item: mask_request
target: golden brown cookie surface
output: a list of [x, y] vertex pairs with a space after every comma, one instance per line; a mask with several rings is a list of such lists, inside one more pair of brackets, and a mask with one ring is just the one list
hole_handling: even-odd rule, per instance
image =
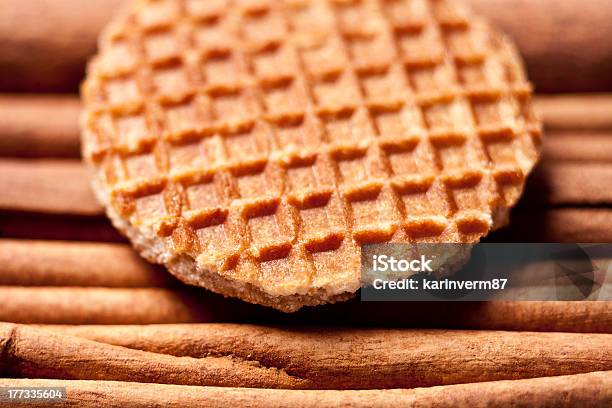
[[83, 152], [96, 171], [96, 189], [116, 226], [128, 234], [135, 246], [149, 259], [164, 264], [182, 280], [232, 296], [286, 310], [350, 297], [359, 287], [361, 244], [385, 242], [475, 242], [506, 220], [507, 212], [522, 192], [524, 180], [538, 158], [541, 133], [530, 103], [531, 91], [513, 46], [453, 0], [364, 0], [258, 1], [139, 0], [109, 26], [100, 41], [100, 54], [91, 62], [84, 88]]

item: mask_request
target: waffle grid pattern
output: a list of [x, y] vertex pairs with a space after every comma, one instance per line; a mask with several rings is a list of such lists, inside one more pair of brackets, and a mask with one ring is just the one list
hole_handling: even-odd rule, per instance
[[177, 254], [188, 254], [211, 271], [260, 286], [277, 296], [331, 287], [341, 281], [357, 284], [340, 292], [359, 288], [359, 244], [386, 242], [475, 242], [496, 225], [496, 211], [510, 207], [519, 197], [526, 176], [537, 159], [541, 133], [530, 106], [531, 90], [512, 46], [452, 0], [370, 0], [252, 1], [147, 0], [138, 2], [128, 15], [108, 29], [101, 43], [101, 54], [92, 62], [84, 91], [87, 108], [84, 152], [99, 169], [104, 186], [109, 190], [113, 207], [134, 226], [152, 226], [160, 237], [169, 237]]

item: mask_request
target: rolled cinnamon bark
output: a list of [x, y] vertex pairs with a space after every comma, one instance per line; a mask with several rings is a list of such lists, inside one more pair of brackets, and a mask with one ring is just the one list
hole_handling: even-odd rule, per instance
[[[551, 131], [566, 130], [578, 130], [582, 131], [591, 130], [608, 130], [612, 129], [612, 98], [607, 94], [566, 94], [562, 95], [541, 97], [535, 98], [535, 104], [536, 108], [543, 116], [545, 124], [547, 130]], [[610, 59], [610, 64], [612, 64], [612, 56]], [[516, 2], [522, 0], [511, 0]], [[595, 89], [601, 92], [602, 89]], [[612, 68], [609, 64], [608, 69]], [[610, 82], [612, 85], [612, 78]], [[612, 7], [608, 6], [612, 10]]]
[[75, 337], [58, 335], [48, 331], [25, 326], [4, 323], [0, 325], [0, 345], [5, 345], [1, 351], [0, 372], [4, 376], [18, 376], [28, 378], [44, 378], [106, 380], [192, 385], [205, 385], [231, 387], [272, 388], [309, 388], [311, 382], [291, 375], [280, 369], [270, 368], [248, 361], [243, 361], [229, 357], [181, 358], [129, 349], [100, 343]]
[[543, 159], [546, 161], [569, 161], [581, 163], [588, 162], [592, 163], [599, 162], [612, 162], [612, 132], [607, 132], [603, 131], [599, 132], [593, 131], [582, 132], [576, 131], [562, 131], [549, 134], [545, 139], [543, 146]]
[[236, 300], [226, 300], [203, 290], [185, 287], [179, 289], [135, 288], [128, 289], [124, 288], [35, 287], [10, 287], [2, 286], [0, 290], [0, 321], [23, 323], [78, 324], [134, 324], [207, 322], [216, 321], [244, 321], [255, 311], [259, 310]]
[[537, 167], [528, 180], [521, 205], [529, 206], [538, 205], [601, 205], [605, 206], [612, 203], [612, 189], [601, 188], [612, 181], [612, 162], [561, 162], [549, 160]]
[[555, 301], [533, 302], [406, 302], [392, 303], [360, 302], [356, 299], [348, 302], [306, 309], [289, 315], [231, 299], [224, 299], [203, 290], [185, 288], [172, 290], [168, 289], [49, 288], [0, 287], [0, 321], [36, 324], [151, 324], [217, 322], [237, 322], [254, 321], [293, 325], [297, 324], [356, 325], [382, 325], [402, 327], [432, 327], [534, 331], [587, 332], [612, 333], [612, 302], [571, 302]]
[[121, 244], [40, 241], [32, 240], [0, 240], [0, 285], [27, 286], [53, 286], [128, 287], [159, 287], [172, 286], [178, 283], [164, 269], [145, 262], [130, 246]]
[[[131, 338], [140, 348], [153, 350], [148, 352], [99, 342], [29, 326], [0, 324], [0, 334], [8, 345], [3, 352], [5, 373], [10, 376], [33, 378], [83, 379], [267, 388], [314, 389], [370, 389], [405, 388], [574, 374], [612, 369], [612, 334], [545, 333], [477, 331], [305, 328], [277, 328], [249, 325], [206, 325], [197, 330], [192, 326], [182, 328], [142, 327], [140, 333], [131, 332]], [[124, 346], [136, 346], [120, 338], [129, 335], [124, 331], [112, 337]]]
[[89, 173], [83, 164], [75, 160], [30, 160], [0, 159], [0, 173], [2, 177], [0, 181], [0, 189], [2, 193], [0, 197], [0, 210], [26, 211], [62, 214], [91, 215], [101, 214], [103, 210], [95, 198], [90, 186]]
[[[58, 407], [96, 408], [100, 406], [129, 406], [133, 408], [149, 408], [155, 406], [162, 406], [170, 408], [181, 408], [187, 406], [206, 406], [212, 408], [263, 406], [269, 408], [278, 408], [290, 406], [298, 408], [318, 408], [324, 406], [361, 407], [382, 408], [390, 406], [399, 407], [436, 407], [441, 408], [472, 407], [476, 408], [496, 406], [517, 407], [521, 406], [539, 408], [549, 407], [568, 408], [579, 406], [606, 407], [612, 402], [612, 372], [595, 372], [582, 374], [521, 380], [487, 382], [402, 390], [305, 390], [271, 390], [236, 388], [203, 387], [100, 381], [87, 381], [0, 379], [0, 387], [67, 387], [67, 401], [53, 403]], [[49, 403], [31, 401], [28, 406], [47, 408]]]
[[78, 85], [84, 74], [86, 60], [95, 52], [97, 35], [123, 0], [90, 0], [86, 2], [78, 0], [30, 0], [26, 2], [18, 0], [4, 0], [0, 4], [0, 90], [11, 92], [21, 92], [78, 91]]
[[[593, 371], [584, 360], [604, 358], [597, 363], [596, 370], [612, 368], [612, 335], [514, 332], [388, 329], [324, 328], [295, 328], [229, 324], [206, 324], [201, 325], [121, 326], [88, 326], [59, 328], [61, 333], [82, 337], [99, 342], [140, 350], [183, 357], [230, 356], [240, 359], [254, 360], [267, 367], [276, 367], [301, 378], [311, 381], [314, 388], [338, 389], [401, 388], [493, 380], [526, 378], [573, 373], [577, 370]], [[594, 354], [590, 354], [594, 346], [604, 346]]]
[[25, 157], [47, 156], [60, 157], [78, 157], [80, 152], [79, 145], [79, 118], [80, 104], [78, 98], [71, 96], [36, 96], [0, 95], [0, 102], [0, 154], [5, 155]]
[[343, 324], [432, 327], [441, 327], [461, 329], [562, 332], [607, 333], [612, 333], [612, 302], [601, 301], [593, 302], [543, 301], [496, 301], [494, 302], [401, 302], [397, 303], [381, 302], [356, 302], [325, 306], [326, 309], [304, 311], [306, 321], [309, 317], [312, 322], [317, 322], [317, 313], [330, 321]]
[[605, 243], [612, 242], [612, 210], [605, 208], [556, 208], [546, 209], [530, 208], [526, 206], [515, 209], [511, 216], [511, 221], [509, 225], [486, 238], [493, 242], [556, 242], [579, 243]]
[[[609, 22], [612, 18], [612, 8], [607, 0], [541, 0], [536, 2], [528, 0], [468, 0], [470, 4], [481, 14], [493, 21], [495, 25], [515, 39], [524, 58], [531, 78], [540, 92], [553, 92], [597, 91], [612, 90], [612, 79], [609, 74], [612, 65], [610, 41], [612, 30]], [[77, 0], [31, 0], [26, 3], [18, 0], [7, 0], [0, 2], [0, 90], [25, 92], [66, 91], [75, 92], [82, 77], [86, 60], [94, 53], [97, 36], [122, 0], [97, 0], [85, 3]]]
[[567, 92], [604, 91], [612, 89], [612, 76], [608, 75], [612, 67], [612, 46], [609, 40], [612, 36], [612, 4], [606, 0], [537, 0], [468, 0], [475, 10], [489, 19], [497, 27], [513, 38], [525, 60], [530, 80], [535, 82], [537, 92]]

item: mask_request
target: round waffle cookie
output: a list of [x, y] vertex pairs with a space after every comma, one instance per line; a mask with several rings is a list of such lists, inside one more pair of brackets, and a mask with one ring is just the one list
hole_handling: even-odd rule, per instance
[[363, 244], [436, 242], [473, 243], [506, 222], [508, 211], [521, 195], [525, 179], [538, 158], [541, 138], [540, 124], [531, 109], [531, 89], [513, 45], [454, 0], [234, 0], [137, 0], [123, 11], [104, 32], [84, 84], [83, 153], [95, 171], [95, 188], [113, 222], [148, 260], [163, 264], [181, 280], [230, 296], [287, 311], [348, 298], [360, 288], [360, 248]]

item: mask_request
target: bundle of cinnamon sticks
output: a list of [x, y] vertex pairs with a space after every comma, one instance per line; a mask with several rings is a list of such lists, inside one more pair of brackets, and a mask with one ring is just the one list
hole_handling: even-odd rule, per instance
[[[67, 387], [68, 395], [58, 406], [77, 407], [112, 406], [254, 406], [449, 406], [612, 406], [612, 302], [488, 302], [382, 303], [354, 301], [308, 309], [289, 315], [182, 285], [162, 269], [142, 261], [108, 222], [90, 190], [87, 170], [79, 160], [78, 97], [40, 92], [74, 92], [84, 70], [84, 62], [94, 50], [98, 31], [122, 0], [83, 2], [65, 0], [20, 2], [10, 0], [0, 3], [0, 93], [0, 149], [0, 323], [0, 387]], [[535, 100], [547, 127], [543, 160], [529, 182], [525, 196], [512, 215], [512, 225], [490, 236], [489, 241], [612, 242], [612, 193], [605, 187], [612, 179], [612, 94], [538, 96]], [[468, 0], [517, 40], [537, 89], [556, 92], [583, 91], [612, 91], [610, 29], [606, 23], [612, 16], [612, 7], [602, 0], [590, 1]], [[502, 3], [517, 13], [497, 13]], [[39, 92], [27, 95], [7, 94], [18, 91]], [[27, 406], [42, 406], [48, 403], [32, 401]], [[597, 24], [599, 30], [584, 29]]]

